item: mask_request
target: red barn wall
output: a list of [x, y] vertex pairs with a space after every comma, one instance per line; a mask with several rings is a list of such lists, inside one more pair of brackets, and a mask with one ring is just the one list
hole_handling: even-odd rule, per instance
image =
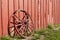
[[2, 36], [7, 35], [8, 35], [8, 21], [9, 17], [13, 14], [14, 11], [19, 9], [27, 11], [30, 15], [33, 20], [34, 26], [36, 30], [39, 29], [39, 30], [45, 28], [46, 28], [47, 25], [51, 23], [54, 24], [60, 24], [60, 7], [59, 3], [60, 5], [60, 0], [0, 0], [0, 36], [4, 35]]

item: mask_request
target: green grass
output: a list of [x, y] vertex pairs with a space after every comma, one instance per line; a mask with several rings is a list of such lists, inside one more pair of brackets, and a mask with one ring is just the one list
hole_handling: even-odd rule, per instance
[[35, 34], [34, 34], [32, 39], [35, 40], [39, 40], [37, 39], [42, 40], [60, 40], [60, 24], [58, 25], [48, 25], [47, 28], [48, 29], [46, 29], [35, 31]]
[[[47, 29], [44, 29], [35, 31], [33, 35], [32, 36], [31, 40], [60, 40], [60, 24], [58, 25], [49, 25], [48, 24]], [[4, 36], [0, 38], [2, 40], [9, 40], [20, 39], [20, 40], [23, 39], [24, 39], [24, 38], [20, 36], [15, 36], [14, 38], [12, 37]], [[57, 29], [57, 30], [56, 31], [56, 29]]]
[[2, 40], [12, 40], [14, 39], [8, 36], [4, 36], [0, 38]]
[[13, 37], [7, 36], [2, 36], [0, 39], [1, 40], [14, 40], [14, 39], [18, 40], [19, 38], [19, 40], [24, 39], [24, 37], [18, 36]]

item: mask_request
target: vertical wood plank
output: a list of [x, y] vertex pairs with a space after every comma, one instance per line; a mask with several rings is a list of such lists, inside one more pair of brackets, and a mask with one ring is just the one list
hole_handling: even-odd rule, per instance
[[18, 10], [18, 0], [14, 0], [14, 1], [15, 8], [13, 9]]
[[47, 24], [47, 0], [44, 0], [44, 28], [46, 28]]
[[54, 20], [54, 24], [56, 24], [57, 23], [56, 18], [56, 12], [57, 8], [56, 10], [57, 6], [57, 0], [55, 0], [55, 6], [54, 10], [55, 8], [55, 13], [53, 13]]
[[33, 8], [34, 12], [34, 19], [35, 23], [34, 21], [35, 25], [34, 23], [35, 27], [36, 31], [37, 30], [36, 21], [36, 0], [34, 0], [34, 10]]
[[40, 16], [40, 12], [41, 4], [40, 6], [41, 2], [40, 1], [42, 0], [38, 0], [38, 12], [39, 18], [38, 16], [39, 21], [38, 25], [39, 23], [39, 31], [41, 28], [40, 29], [41, 25], [40, 22], [41, 24]]
[[49, 11], [49, 0], [45, 0], [44, 3], [44, 22], [45, 20], [44, 24], [44, 28], [47, 28], [48, 23], [48, 19]]
[[28, 7], [28, 12], [32, 18], [31, 13], [32, 15], [32, 5], [31, 7], [32, 3], [31, 1], [33, 0], [29, 0], [27, 4], [29, 5], [27, 5]]
[[13, 13], [13, 0], [9, 0], [9, 18]]
[[38, 7], [38, 1], [40, 0], [36, 0], [36, 28], [39, 29], [39, 18]]
[[49, 0], [47, 0], [47, 26], [49, 23], [49, 17], [48, 19], [49, 13]]
[[56, 0], [55, 7], [55, 13], [54, 17], [55, 21], [55, 24], [57, 24], [57, 18], [56, 20], [57, 16], [56, 17], [57, 9], [57, 0]]
[[35, 11], [35, 6], [34, 1], [36, 0], [32, 0], [32, 18], [34, 25], [35, 30], [36, 28], [35, 24], [36, 25], [35, 21], [36, 22], [34, 19], [36, 16], [35, 17], [35, 13], [34, 9]]
[[43, 12], [44, 6], [43, 2], [45, 1], [41, 0], [40, 2], [41, 2], [40, 6], [41, 4], [41, 12], [40, 10], [41, 15], [40, 13], [41, 19], [41, 29], [43, 29], [43, 24], [44, 26], [43, 21], [43, 16], [44, 10]]
[[20, 3], [20, 9], [23, 10], [24, 3], [22, 2], [25, 0], [21, 0], [19, 1]]
[[1, 9], [2, 7], [1, 0], [0, 1], [0, 38], [2, 35], [2, 31], [1, 20], [1, 13], [2, 15]]
[[54, 11], [53, 10], [54, 6], [53, 8], [53, 4], [52, 0], [49, 0], [49, 23], [52, 24], [53, 24], [53, 16], [52, 16]]
[[27, 7], [28, 9], [27, 4], [28, 6], [27, 1], [27, 0], [24, 0], [24, 9], [27, 13]]
[[[24, 0], [19, 0], [19, 5], [18, 6], [20, 10], [24, 10]], [[20, 16], [22, 19], [23, 14], [24, 13], [20, 12]]]
[[8, 23], [8, 6], [7, 8], [8, 5], [7, 0], [2, 0], [2, 15], [3, 27], [3, 36], [8, 34], [8, 25], [7, 27]]
[[59, 3], [60, 5], [60, 0], [57, 0], [56, 9], [56, 14], [57, 12], [56, 17], [56, 24], [60, 24], [60, 7]]
[[52, 16], [54, 21], [52, 22], [54, 23], [55, 20], [54, 19], [55, 14], [54, 16], [55, 13], [55, 0], [52, 0]]

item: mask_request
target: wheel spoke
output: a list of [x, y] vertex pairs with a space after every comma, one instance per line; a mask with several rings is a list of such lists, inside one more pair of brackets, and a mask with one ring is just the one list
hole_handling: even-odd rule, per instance
[[11, 22], [9, 22], [13, 24], [15, 23]]
[[9, 33], [14, 32], [14, 30], [13, 30]]
[[15, 19], [21, 20], [20, 19], [20, 18], [15, 15], [14, 14]]

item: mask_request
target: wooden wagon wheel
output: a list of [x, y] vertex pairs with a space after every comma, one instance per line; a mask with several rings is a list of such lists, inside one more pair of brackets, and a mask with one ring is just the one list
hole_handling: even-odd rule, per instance
[[[26, 11], [22, 10], [18, 10], [16, 11], [10, 16], [8, 26], [8, 31], [10, 36], [20, 35], [20, 36], [24, 37], [31, 36], [34, 32], [34, 27], [33, 22], [30, 16]], [[16, 15], [18, 11], [19, 12], [20, 11], [23, 12], [23, 16], [21, 20], [20, 17]]]

